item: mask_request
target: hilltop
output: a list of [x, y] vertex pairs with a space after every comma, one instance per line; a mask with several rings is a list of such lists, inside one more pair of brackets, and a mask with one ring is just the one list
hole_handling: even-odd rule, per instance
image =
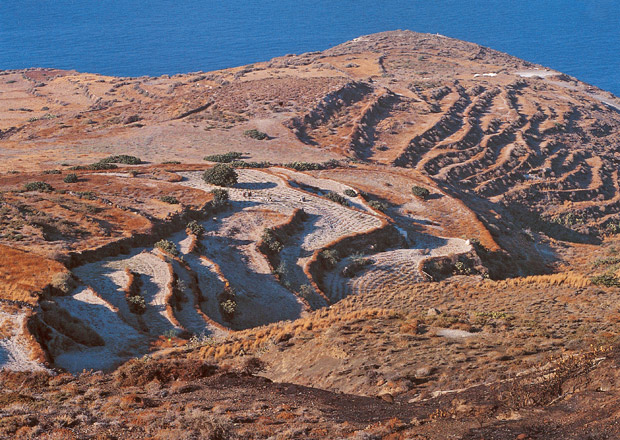
[[[619, 401], [616, 384], [620, 272], [617, 235], [620, 231], [620, 98], [559, 72], [477, 45], [436, 35], [397, 31], [364, 36], [322, 52], [291, 55], [232, 69], [158, 77], [118, 78], [71, 71], [38, 68], [0, 73], [0, 367], [13, 371], [0, 373], [0, 436], [67, 438], [122, 438], [131, 429], [132, 438], [183, 438], [190, 428], [196, 438], [267, 438], [279, 432], [282, 438], [585, 438], [618, 436], [613, 406]], [[235, 170], [237, 180], [222, 188], [203, 178], [223, 163]], [[184, 423], [160, 417], [171, 410]]]

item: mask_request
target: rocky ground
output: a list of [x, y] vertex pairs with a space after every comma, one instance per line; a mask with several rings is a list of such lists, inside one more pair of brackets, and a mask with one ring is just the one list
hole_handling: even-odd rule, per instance
[[[239, 68], [162, 77], [118, 78], [49, 69], [0, 71], [0, 366], [10, 370], [0, 374], [0, 434], [8, 438], [359, 438], [480, 439], [617, 438], [615, 414], [620, 272], [616, 233], [620, 232], [618, 170], [619, 99], [568, 76], [486, 48], [440, 36], [398, 31], [361, 37], [323, 52], [287, 56]], [[227, 159], [237, 172], [237, 182], [223, 191], [201, 179], [204, 171]]]

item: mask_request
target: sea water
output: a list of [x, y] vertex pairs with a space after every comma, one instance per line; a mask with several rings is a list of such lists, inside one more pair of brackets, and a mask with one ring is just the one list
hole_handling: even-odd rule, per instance
[[566, 73], [620, 95], [620, 3], [616, 0], [378, 0], [296, 0], [174, 0], [0, 0], [0, 69], [35, 67], [52, 67], [120, 76], [158, 75], [212, 70], [257, 62], [286, 54], [322, 50], [362, 35], [388, 30], [403, 29], [440, 34], [481, 44]]

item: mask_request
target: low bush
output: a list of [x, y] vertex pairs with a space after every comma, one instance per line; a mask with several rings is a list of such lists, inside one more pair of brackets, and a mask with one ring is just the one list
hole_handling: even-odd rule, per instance
[[351, 189], [347, 189], [343, 191], [346, 196], [352, 197], [356, 197], [358, 194], [353, 190]]
[[116, 169], [119, 167], [118, 166], [112, 163], [97, 162], [86, 166], [75, 166], [68, 168], [71, 170], [109, 170]]
[[242, 152], [226, 152], [228, 153], [209, 155], [204, 157], [204, 160], [213, 162], [226, 163], [230, 163], [242, 157]]
[[155, 247], [160, 249], [161, 250], [174, 256], [177, 256], [179, 253], [177, 248], [175, 244], [168, 240], [163, 239], [155, 243]]
[[284, 167], [293, 169], [299, 171], [321, 170], [325, 168], [323, 164], [318, 163], [304, 162], [291, 162], [283, 164]]
[[65, 176], [63, 180], [66, 183], [74, 183], [78, 182], [78, 178], [77, 174], [73, 173], [70, 173]]
[[216, 210], [221, 209], [229, 205], [229, 194], [227, 190], [217, 188], [210, 191], [210, 192], [214, 197], [211, 202], [211, 206]]
[[159, 198], [159, 200], [165, 203], [172, 204], [179, 204], [179, 200], [173, 196], [168, 195], [164, 195]]
[[415, 185], [412, 187], [412, 191], [413, 195], [421, 199], [426, 200], [430, 194], [430, 191], [426, 188], [419, 186]]
[[256, 129], [252, 129], [244, 131], [244, 135], [253, 139], [260, 140], [264, 140], [269, 138], [269, 136], [265, 133]]
[[55, 189], [49, 184], [44, 182], [38, 181], [33, 181], [35, 182], [30, 182], [25, 184], [25, 190], [28, 191], [51, 192]]
[[181, 164], [181, 162], [180, 161], [172, 160], [170, 161], [165, 161], [161, 163], [163, 164]]
[[230, 165], [236, 168], [267, 168], [272, 166], [273, 165], [269, 162], [265, 161], [259, 162], [247, 162], [239, 160], [236, 160], [232, 162], [231, 161]]
[[224, 291], [219, 294], [218, 297], [219, 304], [222, 315], [225, 320], [230, 321], [234, 316], [237, 310], [236, 294], [234, 290], [231, 286], [227, 285], [224, 290]]
[[604, 274], [591, 277], [591, 282], [596, 285], [599, 285], [609, 287], [620, 287], [620, 280], [613, 274], [608, 273]]
[[42, 172], [44, 173], [42, 174], [54, 175], [61, 174], [61, 171], [59, 170], [46, 170]]
[[368, 202], [369, 206], [374, 209], [383, 212], [385, 212], [388, 208], [389, 207], [387, 203], [375, 200], [372, 200]]
[[135, 165], [143, 163], [138, 157], [122, 154], [124, 155], [118, 155], [110, 156], [99, 161], [99, 163], [117, 163], [131, 165]]
[[196, 236], [197, 237], [201, 237], [205, 234], [205, 229], [201, 224], [194, 220], [192, 220], [187, 224], [186, 228], [187, 232]]
[[276, 235], [271, 228], [265, 228], [261, 237], [261, 247], [264, 252], [273, 254], [278, 253], [282, 250], [284, 246], [280, 239]]
[[337, 264], [339, 260], [339, 256], [337, 250], [322, 250], [319, 255], [321, 265], [326, 269], [329, 270], [333, 269]]
[[220, 163], [209, 169], [205, 171], [203, 175], [203, 179], [208, 183], [214, 185], [228, 187], [235, 185], [237, 182], [238, 176], [234, 169], [228, 165]]
[[336, 193], [337, 192], [330, 191], [325, 197], [330, 200], [340, 204], [344, 206], [349, 206], [349, 203], [345, 197], [340, 194]]

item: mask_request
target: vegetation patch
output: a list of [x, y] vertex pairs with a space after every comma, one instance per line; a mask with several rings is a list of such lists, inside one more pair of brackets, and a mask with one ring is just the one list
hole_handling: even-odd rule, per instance
[[231, 286], [227, 285], [223, 291], [218, 295], [218, 299], [220, 310], [224, 319], [228, 321], [232, 320], [237, 310], [236, 294], [234, 290]]
[[50, 184], [40, 181], [33, 181], [35, 182], [30, 182], [25, 184], [24, 190], [29, 191], [50, 192], [54, 190], [54, 189]]
[[236, 184], [238, 180], [238, 176], [235, 170], [231, 166], [224, 164], [220, 163], [209, 169], [204, 172], [203, 176], [203, 180], [208, 183], [213, 185], [226, 187], [230, 187]]
[[110, 156], [99, 161], [99, 163], [114, 163], [118, 164], [137, 165], [142, 163], [141, 159], [137, 157], [129, 155], [113, 155], [115, 156]]
[[327, 193], [325, 197], [330, 200], [340, 204], [347, 207], [351, 205], [349, 203], [348, 201], [345, 197], [340, 194], [336, 192], [330, 191], [331, 192]]
[[201, 224], [194, 220], [193, 220], [188, 223], [186, 227], [186, 231], [190, 234], [192, 234], [199, 238], [203, 236], [205, 232], [205, 229]]
[[217, 211], [226, 207], [229, 205], [229, 194], [227, 190], [219, 188], [217, 188], [210, 191], [210, 192], [214, 197], [210, 204], [212, 208]]
[[213, 162], [224, 163], [230, 163], [241, 158], [243, 154], [240, 152], [226, 152], [228, 153], [209, 155], [204, 157], [204, 160]]
[[164, 252], [174, 256], [177, 256], [179, 253], [177, 248], [175, 244], [168, 240], [163, 239], [155, 243], [155, 247], [163, 251]]
[[244, 135], [247, 137], [258, 140], [264, 140], [269, 138], [269, 136], [265, 133], [256, 129], [252, 129], [244, 131]]
[[168, 195], [164, 195], [159, 198], [159, 200], [165, 203], [172, 204], [178, 204], [180, 203], [178, 199], [176, 197]]
[[416, 185], [415, 184], [412, 188], [412, 194], [416, 197], [425, 200], [430, 196], [430, 191], [426, 188]]
[[73, 173], [69, 173], [64, 177], [63, 182], [68, 183], [74, 183], [78, 182], [78, 178], [77, 174]]

